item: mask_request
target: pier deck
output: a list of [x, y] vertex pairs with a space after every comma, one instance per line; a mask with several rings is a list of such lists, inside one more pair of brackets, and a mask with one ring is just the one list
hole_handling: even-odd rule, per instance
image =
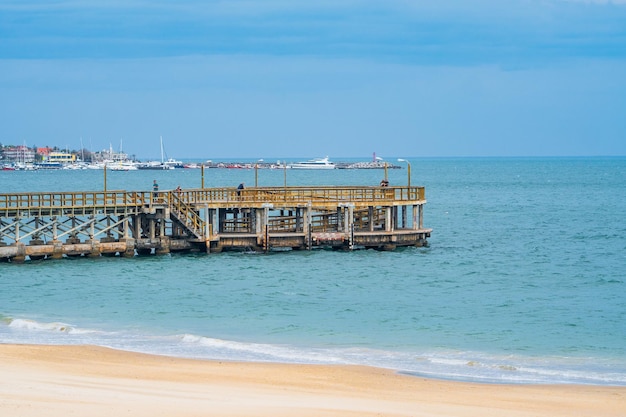
[[0, 259], [22, 262], [27, 259], [60, 258], [66, 256], [134, 255], [178, 251], [203, 251], [208, 253], [232, 250], [262, 251], [291, 249], [338, 248], [350, 250], [365, 248], [392, 250], [399, 246], [425, 246], [432, 230], [423, 227], [423, 207], [426, 202], [424, 187], [408, 187], [334, 186], [330, 187], [258, 187], [239, 190], [235, 188], [207, 188], [154, 192], [138, 191], [48, 192], [0, 194]]

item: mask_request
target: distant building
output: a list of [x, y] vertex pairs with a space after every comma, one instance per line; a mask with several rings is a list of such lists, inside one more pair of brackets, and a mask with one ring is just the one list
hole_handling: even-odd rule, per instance
[[71, 153], [55, 152], [50, 152], [49, 155], [44, 157], [44, 162], [55, 163], [64, 163], [62, 164], [70, 163], [74, 163], [76, 160], [76, 155]]
[[23, 145], [18, 146], [13, 146], [4, 148], [3, 153], [3, 159], [14, 162], [18, 162], [31, 163], [35, 161], [35, 151]]
[[42, 156], [43, 157], [47, 157], [50, 153], [54, 151], [53, 148], [48, 147], [44, 147], [42, 148], [37, 148], [36, 152], [37, 154]]
[[129, 160], [128, 154], [121, 152], [115, 152], [111, 149], [108, 150], [104, 150], [97, 152], [92, 153], [92, 160], [98, 162], [124, 162]]

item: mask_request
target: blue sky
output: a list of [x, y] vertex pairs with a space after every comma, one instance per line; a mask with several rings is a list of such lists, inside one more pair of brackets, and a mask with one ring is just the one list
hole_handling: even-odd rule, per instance
[[298, 0], [159, 1], [121, 0], [54, 1], [0, 0], [0, 143], [79, 148], [81, 137], [85, 147], [97, 150], [112, 146], [143, 158], [159, 157], [159, 139], [161, 135], [169, 157], [184, 158], [356, 157], [370, 158], [372, 151], [384, 157], [457, 156], [533, 156], [626, 155], [626, 0], [519, 0], [433, 1], [385, 0], [304, 1]]

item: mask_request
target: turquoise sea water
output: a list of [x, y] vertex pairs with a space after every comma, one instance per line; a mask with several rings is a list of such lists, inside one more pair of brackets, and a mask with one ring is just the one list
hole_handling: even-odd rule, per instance
[[[66, 259], [0, 265], [0, 343], [89, 343], [136, 351], [209, 359], [318, 363], [347, 363], [373, 365], [431, 377], [506, 383], [574, 383], [626, 385], [626, 158], [414, 158], [412, 183], [426, 186], [425, 226], [434, 229], [427, 248], [409, 248], [392, 252], [358, 251], [353, 252], [311, 251], [262, 254], [242, 253], [170, 255], [135, 258]], [[37, 172], [0, 172], [0, 192], [102, 189], [102, 171], [41, 171]], [[149, 190], [155, 177], [163, 189], [200, 186], [200, 170], [179, 170], [163, 172], [108, 172], [107, 189]], [[377, 185], [383, 174], [380, 170], [337, 170], [328, 172], [287, 171], [289, 185]], [[205, 186], [254, 185], [254, 170], [205, 170]], [[283, 185], [283, 171], [260, 170], [259, 185]], [[406, 184], [407, 169], [389, 171], [391, 184]]]

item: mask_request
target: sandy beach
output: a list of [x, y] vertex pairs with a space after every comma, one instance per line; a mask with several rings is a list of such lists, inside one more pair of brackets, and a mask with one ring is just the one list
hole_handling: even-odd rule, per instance
[[624, 416], [626, 412], [626, 387], [502, 385], [450, 382], [398, 375], [391, 371], [373, 368], [350, 366], [322, 366], [201, 361], [132, 353], [92, 346], [56, 346], [0, 345], [0, 415], [7, 416], [193, 416], [507, 416]]

